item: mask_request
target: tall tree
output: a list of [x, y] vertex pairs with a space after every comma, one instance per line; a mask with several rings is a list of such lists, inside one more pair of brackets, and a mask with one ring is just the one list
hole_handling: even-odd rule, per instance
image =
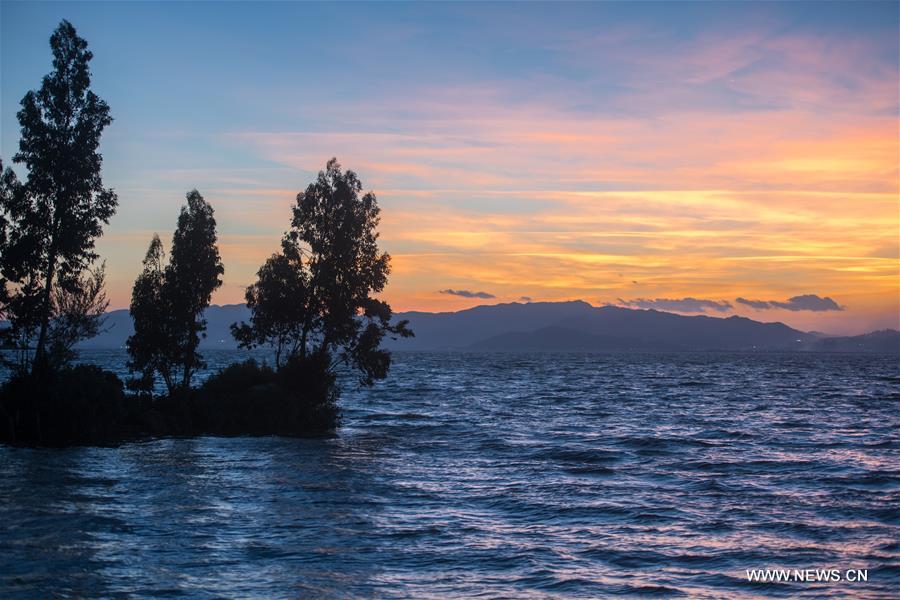
[[393, 324], [390, 305], [373, 297], [384, 289], [390, 269], [390, 257], [377, 247], [380, 208], [373, 192], [362, 193], [362, 184], [353, 171], [343, 171], [334, 157], [307, 190], [298, 194], [290, 229], [282, 239], [282, 252], [271, 257], [260, 269], [258, 282], [248, 288], [246, 297], [251, 313], [250, 322], [232, 325], [233, 334], [242, 346], [275, 345], [280, 362], [282, 351], [290, 357], [305, 359], [310, 355], [327, 356], [331, 370], [342, 363], [360, 370], [360, 383], [371, 385], [374, 380], [386, 376], [390, 363], [390, 353], [379, 347], [385, 336], [406, 337], [413, 335], [405, 321]]
[[158, 235], [154, 235], [143, 262], [143, 269], [134, 283], [130, 312], [134, 325], [134, 334], [127, 339], [126, 346], [130, 359], [127, 367], [141, 375], [129, 385], [143, 391], [152, 391], [155, 375], [159, 374], [170, 393], [175, 387], [172, 371], [174, 360], [174, 341], [171, 334], [171, 314], [165, 289], [165, 273], [163, 245]]
[[179, 341], [177, 361], [182, 368], [182, 386], [189, 387], [192, 375], [197, 368], [201, 368], [206, 365], [197, 351], [201, 335], [205, 338], [206, 320], [202, 317], [210, 303], [213, 292], [221, 286], [224, 272], [217, 245], [216, 223], [213, 210], [196, 189], [187, 194], [187, 205], [182, 208], [173, 238], [170, 262], [166, 270], [166, 280], [174, 322], [174, 330]]
[[[0, 159], [0, 268], [2, 264], [2, 260], [6, 255], [8, 235], [8, 228], [7, 207], [11, 206], [21, 186], [14, 172], [9, 168], [4, 169], [2, 159]], [[9, 292], [6, 279], [3, 275], [1, 267], [0, 270], [0, 319], [6, 320], [9, 300]], [[3, 330], [4, 335], [8, 328]], [[7, 339], [2, 342], [8, 343]]]
[[303, 258], [295, 244], [283, 239], [281, 253], [272, 255], [259, 269], [257, 282], [247, 288], [245, 298], [251, 314], [251, 323], [231, 326], [235, 336], [246, 348], [258, 345], [269, 345], [274, 348], [276, 367], [281, 367], [285, 358], [305, 353], [305, 347], [301, 351], [302, 335], [308, 314], [309, 273], [303, 262]]
[[[90, 267], [96, 261], [95, 240], [115, 212], [118, 198], [113, 190], [104, 187], [101, 176], [102, 157], [98, 150], [102, 132], [112, 122], [107, 104], [90, 90], [91, 76], [89, 66], [92, 54], [69, 22], [63, 20], [50, 38], [54, 70], [43, 78], [41, 87], [24, 95], [17, 117], [22, 128], [19, 149], [13, 160], [26, 166], [28, 175], [20, 190], [2, 207], [9, 222], [9, 234], [3, 256], [2, 272], [12, 287], [8, 310], [17, 337], [27, 343], [34, 339], [33, 371], [45, 369], [52, 361], [48, 356], [54, 320], [63, 315], [57, 311], [102, 304], [102, 290], [94, 294], [90, 287], [103, 282]], [[70, 328], [67, 335], [89, 335], [95, 328], [91, 326]], [[85, 304], [86, 294], [94, 300]]]
[[131, 311], [136, 333], [127, 340], [127, 347], [131, 358], [130, 367], [142, 374], [136, 386], [141, 389], [152, 387], [153, 373], [160, 373], [170, 393], [177, 387], [189, 388], [194, 372], [205, 365], [198, 348], [201, 336], [205, 336], [206, 322], [203, 316], [210, 303], [213, 292], [221, 286], [224, 270], [218, 250], [214, 211], [196, 189], [187, 194], [187, 204], [182, 207], [173, 241], [168, 265], [163, 268], [164, 252], [158, 236], [154, 236], [144, 261], [144, 269], [135, 282], [132, 296]]

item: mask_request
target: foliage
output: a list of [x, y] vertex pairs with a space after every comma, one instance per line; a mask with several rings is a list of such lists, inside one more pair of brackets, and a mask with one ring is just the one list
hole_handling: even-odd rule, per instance
[[276, 366], [281, 366], [285, 357], [301, 354], [301, 344], [303, 340], [303, 327], [306, 322], [309, 275], [305, 269], [302, 258], [296, 247], [290, 244], [283, 244], [283, 252], [270, 257], [259, 270], [257, 282], [247, 288], [245, 299], [252, 316], [250, 324], [233, 325], [232, 330], [235, 338], [245, 347], [267, 344], [274, 346]]
[[28, 373], [17, 374], [0, 387], [0, 442], [24, 445], [55, 446], [108, 444], [149, 436], [196, 435], [321, 435], [334, 429], [339, 422], [334, 375], [322, 378], [321, 355], [304, 359], [293, 359], [278, 371], [250, 360], [231, 365], [209, 378], [199, 389], [177, 388], [172, 394], [158, 398], [125, 395], [123, 383], [115, 375], [92, 365], [69, 366], [50, 371], [40, 378]]
[[175, 387], [172, 372], [174, 361], [174, 343], [169, 330], [171, 326], [170, 312], [164, 290], [165, 277], [164, 262], [164, 250], [159, 236], [155, 233], [143, 262], [143, 269], [134, 283], [130, 312], [134, 326], [134, 334], [125, 342], [130, 359], [128, 365], [131, 370], [136, 372], [140, 375], [128, 384], [132, 388], [148, 392], [152, 390], [155, 376], [158, 372], [170, 392]]
[[203, 431], [226, 435], [299, 435], [320, 434], [337, 427], [339, 413], [337, 409], [335, 379], [332, 374], [323, 375], [322, 355], [303, 359], [296, 357], [289, 360], [277, 371], [265, 365], [260, 365], [251, 359], [242, 363], [233, 364], [209, 378], [195, 394], [191, 402], [193, 410], [192, 417], [194, 426]]
[[196, 190], [187, 193], [187, 205], [182, 208], [173, 238], [170, 261], [165, 273], [166, 285], [176, 341], [175, 364], [182, 368], [181, 386], [188, 387], [194, 370], [206, 366], [197, 350], [201, 335], [205, 337], [206, 322], [202, 315], [210, 303], [213, 292], [221, 286], [224, 272], [217, 245], [216, 224], [213, 209]]
[[217, 246], [216, 225], [213, 208], [194, 190], [187, 194], [187, 204], [181, 208], [168, 265], [163, 268], [164, 252], [159, 237], [155, 235], [144, 260], [144, 268], [135, 281], [132, 294], [131, 311], [135, 332], [126, 342], [130, 358], [129, 367], [140, 375], [131, 385], [146, 392], [152, 389], [154, 374], [158, 373], [165, 383], [170, 394], [178, 387], [189, 388], [194, 371], [205, 366], [197, 347], [207, 327], [203, 314], [210, 303], [212, 294], [221, 284], [224, 271]]
[[[15, 194], [19, 193], [21, 186], [14, 171], [8, 167], [4, 170], [2, 160], [0, 158], [0, 259], [6, 256], [9, 225], [5, 208], [13, 203]], [[0, 268], [0, 319], [8, 319], [8, 308], [10, 297], [7, 281]], [[0, 334], [0, 339], [6, 347], [10, 342], [4, 334], [8, 332], [4, 329]]]
[[246, 300], [251, 312], [250, 322], [232, 325], [233, 335], [244, 348], [270, 344], [276, 348], [276, 362], [279, 367], [294, 358], [304, 360], [313, 355], [323, 356], [323, 373], [331, 373], [340, 363], [354, 367], [361, 373], [360, 382], [370, 386], [375, 379], [386, 377], [391, 355], [379, 346], [385, 336], [406, 337], [413, 335], [404, 321], [392, 325], [389, 304], [371, 297], [384, 289], [389, 271], [389, 255], [379, 251], [377, 244], [380, 208], [373, 192], [362, 194], [362, 184], [353, 171], [342, 171], [337, 159], [331, 159], [315, 181], [297, 196], [290, 229], [282, 239], [282, 252], [271, 256], [258, 272], [258, 281], [247, 289]]
[[53, 310], [54, 318], [50, 325], [47, 336], [49, 366], [53, 369], [61, 368], [75, 358], [74, 346], [78, 341], [96, 336], [99, 333], [105, 319], [104, 315], [109, 304], [104, 290], [105, 282], [105, 262], [96, 268], [88, 268], [79, 276], [64, 280], [53, 290]]
[[122, 382], [113, 374], [92, 365], [80, 365], [43, 372], [40, 378], [30, 372], [15, 375], [0, 387], [0, 441], [17, 444], [30, 444], [59, 446], [86, 443], [110, 443], [118, 440], [135, 430], [136, 421], [135, 406], [126, 399]]
[[[13, 160], [26, 166], [29, 175], [21, 185], [5, 174], [2, 211], [7, 229], [0, 270], [11, 288], [5, 306], [11, 325], [10, 337], [22, 351], [24, 369], [30, 361], [28, 346], [34, 342], [33, 369], [37, 372], [66, 361], [77, 336], [88, 335], [99, 326], [94, 309], [103, 304], [102, 293], [91, 287], [104, 279], [90, 268], [97, 258], [93, 245], [117, 207], [117, 194], [103, 186], [101, 175], [102, 156], [98, 151], [102, 131], [112, 122], [107, 104], [90, 90], [89, 64], [92, 54], [69, 22], [63, 20], [50, 39], [53, 56], [53, 71], [43, 78], [40, 89], [26, 93], [17, 116], [22, 129], [19, 150]], [[53, 333], [55, 319], [67, 321], [62, 328]], [[84, 308], [83, 314], [61, 312]]]
[[150, 392], [158, 374], [170, 393], [158, 399], [147, 393], [126, 397], [122, 380], [95, 366], [70, 366], [76, 343], [99, 333], [108, 304], [105, 292], [105, 263], [98, 264], [95, 242], [117, 209], [117, 194], [102, 185], [99, 145], [102, 133], [112, 121], [107, 104], [90, 90], [92, 54], [69, 22], [63, 20], [50, 38], [54, 70], [43, 78], [40, 88], [24, 95], [18, 115], [22, 135], [14, 162], [23, 164], [28, 174], [23, 182], [0, 162], [0, 317], [10, 322], [0, 333], [4, 349], [16, 349], [15, 373], [0, 387], [0, 443], [59, 445], [114, 442], [141, 435], [214, 434], [320, 434], [336, 427], [339, 419], [335, 368], [342, 363], [357, 369], [364, 385], [386, 376], [391, 355], [379, 346], [386, 336], [412, 336], [405, 320], [393, 325], [390, 305], [375, 298], [387, 282], [390, 257], [377, 248], [379, 211], [374, 193], [363, 193], [360, 180], [332, 159], [305, 192], [298, 194], [289, 231], [283, 236], [281, 252], [272, 256], [259, 270], [259, 280], [246, 291], [251, 320], [231, 327], [242, 346], [273, 345], [276, 349], [276, 369], [250, 361], [227, 367], [194, 390], [190, 386], [193, 373], [206, 365], [197, 349], [206, 329], [204, 314], [225, 273], [217, 246], [215, 211], [195, 189], [188, 193], [174, 233], [168, 263], [160, 237], [154, 235], [133, 289], [131, 311], [136, 331], [127, 341], [130, 369], [138, 374], [129, 385], [139, 391]]

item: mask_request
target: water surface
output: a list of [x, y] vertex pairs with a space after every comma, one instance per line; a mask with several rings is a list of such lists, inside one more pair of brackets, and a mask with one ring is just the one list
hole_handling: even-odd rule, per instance
[[[889, 597], [900, 588], [900, 469], [898, 462], [900, 374], [896, 357], [813, 354], [536, 355], [398, 354], [390, 378], [369, 391], [348, 387], [343, 395], [344, 423], [337, 435], [325, 439], [211, 438], [152, 440], [110, 448], [47, 450], [0, 448], [0, 597], [170, 595], [209, 597], [285, 596], [594, 597], [625, 595], [724, 597], [790, 596]], [[868, 568], [868, 583], [748, 584], [746, 568]], [[114, 369], [125, 369], [121, 352], [87, 354]], [[209, 356], [213, 368], [236, 357], [223, 351]]]

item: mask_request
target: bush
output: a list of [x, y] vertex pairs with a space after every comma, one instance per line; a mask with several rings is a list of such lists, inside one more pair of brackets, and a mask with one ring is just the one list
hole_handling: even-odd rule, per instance
[[137, 413], [138, 404], [126, 397], [122, 381], [114, 374], [92, 365], [80, 365], [47, 372], [40, 379], [30, 374], [15, 375], [0, 387], [0, 441], [15, 444], [30, 444], [59, 446], [89, 443], [112, 443], [138, 428]]
[[0, 442], [23, 445], [61, 446], [109, 444], [143, 436], [242, 435], [319, 435], [335, 429], [339, 420], [336, 379], [328, 369], [327, 358], [318, 355], [307, 359], [291, 359], [278, 371], [250, 360], [231, 365], [210, 378], [200, 389], [177, 389], [170, 395], [154, 399], [147, 396], [126, 395], [122, 381], [113, 374], [94, 366], [83, 365], [46, 372], [40, 379], [29, 374], [15, 376], [0, 387]]
[[319, 434], [332, 430], [338, 425], [339, 413], [336, 405], [337, 391], [334, 375], [327, 370], [327, 364], [320, 358], [290, 359], [278, 372], [266, 365], [260, 365], [253, 360], [231, 365], [210, 378], [193, 394], [190, 418], [195, 428], [208, 433], [224, 435], [286, 435], [293, 436]]

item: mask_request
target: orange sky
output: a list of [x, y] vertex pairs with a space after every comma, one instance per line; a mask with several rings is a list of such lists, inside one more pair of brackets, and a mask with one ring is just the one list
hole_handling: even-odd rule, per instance
[[[250, 16], [245, 7], [222, 5], [225, 13], [246, 17], [240, 29], [216, 21], [167, 68], [122, 72], [122, 63], [144, 60], [139, 37], [125, 44], [85, 14], [79, 30], [95, 47], [95, 88], [111, 105], [116, 121], [104, 139], [105, 178], [120, 194], [121, 208], [97, 247], [107, 259], [112, 304], [123, 308], [153, 232], [169, 238], [186, 191], [196, 186], [216, 208], [226, 277], [214, 303], [239, 303], [259, 264], [277, 248], [295, 197], [332, 155], [357, 173], [383, 206], [382, 245], [393, 257], [393, 274], [384, 296], [396, 310], [454, 310], [488, 302], [583, 299], [594, 304], [685, 298], [728, 301], [732, 308], [707, 314], [736, 314], [834, 334], [900, 326], [900, 243], [897, 10], [895, 5], [816, 6], [763, 4], [718, 6], [701, 3], [668, 15], [662, 4], [647, 12], [620, 5], [572, 5], [548, 15], [544, 6], [525, 5], [516, 16], [486, 7], [423, 6], [374, 28], [375, 12], [348, 24], [354, 43], [345, 47], [314, 43], [335, 24], [327, 19], [304, 51], [261, 35], [279, 21], [276, 6]], [[15, 38], [5, 12], [3, 55], [34, 55], [38, 70], [3, 76], [18, 98], [50, 67], [45, 39]], [[779, 302], [807, 293], [832, 298], [843, 310], [754, 310], [735, 298]], [[15, 103], [3, 104], [3, 158], [11, 157], [17, 138], [10, 133]], [[174, 21], [158, 17], [147, 39], [164, 34], [183, 45]], [[468, 298], [440, 292], [447, 289], [485, 292], [491, 299]], [[110, 7], [110, 13], [143, 10], [149, 7]]]

